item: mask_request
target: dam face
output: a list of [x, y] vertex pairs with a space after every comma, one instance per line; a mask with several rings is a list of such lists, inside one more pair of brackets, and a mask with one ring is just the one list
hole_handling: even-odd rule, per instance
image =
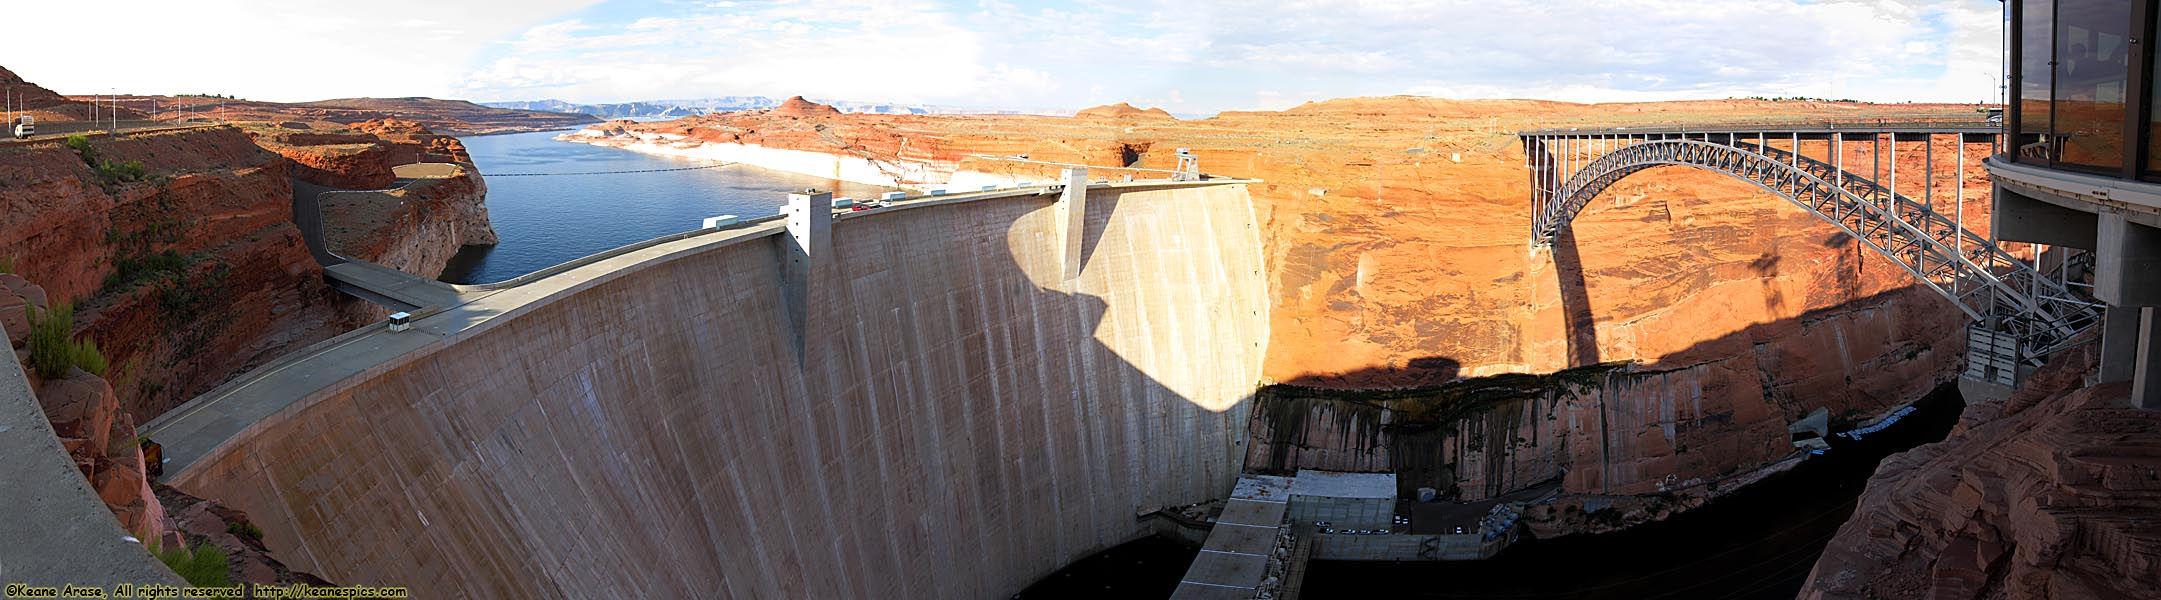
[[795, 328], [782, 285], [788, 237], [772, 224], [692, 238], [632, 264], [598, 263], [475, 302], [487, 319], [324, 389], [226, 442], [169, 483], [249, 512], [285, 562], [345, 585], [407, 585], [417, 597], [991, 598], [1007, 596], [1071, 560], [1141, 535], [1136, 513], [1225, 496], [1240, 470], [1248, 410], [1266, 345], [1268, 300], [1257, 228], [1244, 185], [1130, 185], [1089, 191], [1080, 276], [1063, 281], [1056, 195], [940, 200], [846, 215], [833, 222], [829, 261], [812, 278], [823, 291]]

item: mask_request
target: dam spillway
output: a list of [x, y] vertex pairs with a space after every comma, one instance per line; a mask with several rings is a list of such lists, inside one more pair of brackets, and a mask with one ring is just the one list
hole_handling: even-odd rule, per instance
[[1268, 299], [1258, 230], [1245, 186], [1235, 182], [1098, 184], [1087, 191], [1077, 277], [1064, 277], [1067, 226], [1057, 195], [1024, 189], [927, 200], [837, 217], [812, 282], [824, 292], [790, 316], [788, 231], [772, 222], [671, 241], [586, 264], [420, 319], [409, 333], [372, 332], [304, 360], [343, 363], [354, 374], [319, 387], [179, 463], [168, 484], [249, 512], [286, 563], [346, 585], [397, 585], [439, 597], [1003, 597], [1069, 561], [1144, 534], [1135, 514], [1224, 496], [1240, 471], [1247, 415], [1267, 339]]

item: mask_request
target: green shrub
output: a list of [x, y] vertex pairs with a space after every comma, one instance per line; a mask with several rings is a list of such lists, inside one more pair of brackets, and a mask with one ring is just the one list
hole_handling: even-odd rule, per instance
[[59, 303], [42, 312], [34, 310], [29, 310], [31, 323], [28, 344], [31, 351], [31, 364], [34, 371], [43, 379], [55, 379], [65, 376], [71, 367], [75, 366], [76, 352], [71, 338], [73, 326], [72, 307], [66, 303]]
[[261, 541], [263, 534], [262, 530], [254, 524], [249, 522], [242, 522], [238, 523], [230, 523], [227, 528], [228, 533], [243, 538]]
[[225, 551], [211, 544], [200, 544], [191, 549], [183, 547], [166, 550], [157, 548], [153, 540], [150, 549], [163, 563], [192, 585], [199, 587], [230, 587], [230, 568]]
[[108, 370], [108, 363], [106, 357], [102, 354], [94, 340], [85, 340], [73, 346], [73, 364], [94, 375], [101, 377], [105, 376]]
[[144, 167], [140, 161], [132, 160], [121, 163], [100, 160], [93, 163], [95, 173], [101, 183], [107, 185], [124, 182], [138, 182], [147, 179]]
[[166, 250], [159, 253], [130, 256], [116, 256], [114, 260], [114, 270], [106, 276], [104, 283], [104, 291], [120, 291], [130, 288], [143, 281], [164, 278], [168, 275], [180, 275], [192, 262], [191, 258], [180, 254], [173, 250]]
[[16, 269], [15, 258], [0, 256], [0, 274], [16, 274]]
[[73, 323], [73, 307], [67, 303], [58, 303], [39, 315], [37, 311], [30, 311], [31, 322], [29, 340], [32, 368], [43, 379], [54, 379], [65, 377], [71, 368], [78, 367], [94, 375], [103, 376], [108, 370], [108, 362], [94, 341], [75, 342], [72, 338]]
[[87, 136], [82, 134], [74, 134], [65, 138], [65, 144], [76, 152], [88, 163], [94, 161], [96, 155], [96, 151], [91, 145]]

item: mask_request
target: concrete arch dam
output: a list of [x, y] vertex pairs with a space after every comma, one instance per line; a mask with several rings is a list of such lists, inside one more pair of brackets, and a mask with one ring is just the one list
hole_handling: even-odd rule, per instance
[[421, 317], [402, 334], [377, 326], [318, 347], [233, 389], [306, 388], [275, 410], [188, 405], [152, 425], [173, 457], [167, 483], [249, 512], [283, 561], [342, 584], [405, 585], [418, 597], [1003, 598], [1073, 559], [1141, 535], [1136, 513], [1225, 496], [1238, 475], [1247, 416], [1267, 339], [1268, 306], [1260, 240], [1245, 181], [1098, 183], [1079, 195], [1052, 187], [914, 199], [889, 208], [834, 216], [812, 241], [770, 218], [616, 254]]

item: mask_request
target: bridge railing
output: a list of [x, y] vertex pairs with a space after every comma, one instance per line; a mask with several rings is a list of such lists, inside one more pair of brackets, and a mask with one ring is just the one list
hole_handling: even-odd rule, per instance
[[2002, 122], [1976, 116], [1931, 114], [1925, 115], [1888, 116], [1869, 119], [1805, 119], [1737, 120], [1709, 122], [1656, 122], [1637, 124], [1563, 128], [1553, 127], [1521, 131], [1517, 135], [1542, 137], [1629, 134], [1724, 133], [1813, 131], [1853, 131], [1859, 133], [1899, 130], [1964, 130], [1974, 132], [2001, 130]]

